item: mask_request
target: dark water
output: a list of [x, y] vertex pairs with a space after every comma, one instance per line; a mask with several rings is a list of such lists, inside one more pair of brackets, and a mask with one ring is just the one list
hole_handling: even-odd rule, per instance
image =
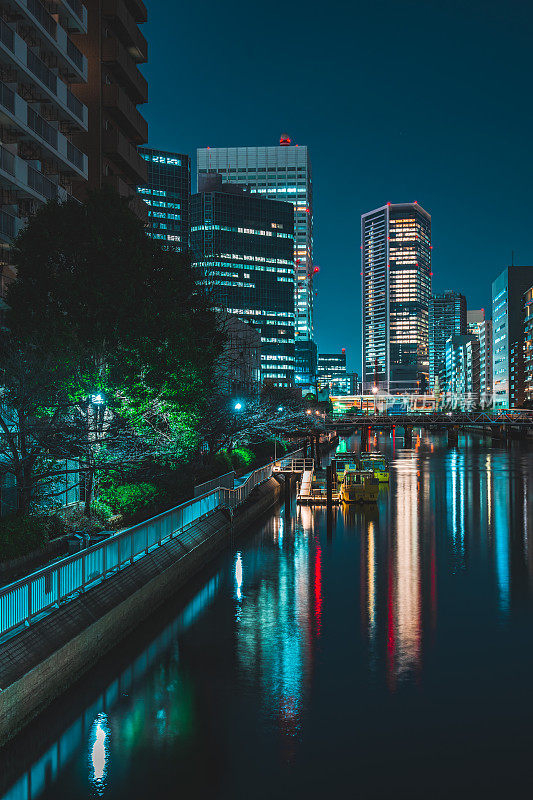
[[394, 459], [390, 487], [381, 489], [378, 509], [337, 509], [329, 534], [324, 510], [303, 508], [286, 517], [281, 508], [220, 558], [188, 589], [103, 662], [0, 757], [0, 798], [12, 800], [104, 797], [111, 798], [346, 798], [515, 797], [530, 792], [533, 706], [533, 501], [532, 494], [533, 456], [525, 445], [496, 446], [475, 437], [460, 437], [458, 449], [449, 449], [445, 437], [421, 435], [412, 451], [382, 433], [377, 445]]

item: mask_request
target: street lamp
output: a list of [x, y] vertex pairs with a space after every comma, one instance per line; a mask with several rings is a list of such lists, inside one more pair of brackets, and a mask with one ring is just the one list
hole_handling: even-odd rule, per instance
[[242, 408], [242, 403], [238, 402], [234, 405], [234, 410], [236, 411], [240, 411]]

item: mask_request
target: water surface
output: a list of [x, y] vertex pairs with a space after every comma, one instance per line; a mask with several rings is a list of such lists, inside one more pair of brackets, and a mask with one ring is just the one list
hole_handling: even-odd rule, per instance
[[338, 508], [328, 529], [325, 509], [300, 508], [287, 515], [282, 507], [236, 542], [183, 592], [164, 607], [0, 755], [0, 796], [1, 800], [119, 798], [151, 800], [173, 798], [434, 798], [513, 797], [530, 787], [533, 651], [532, 455], [526, 445], [496, 446], [476, 436], [460, 436], [458, 448], [449, 448], [445, 436], [421, 434], [406, 451], [400, 438], [383, 433], [370, 441], [393, 459], [390, 486], [381, 489], [377, 508]]

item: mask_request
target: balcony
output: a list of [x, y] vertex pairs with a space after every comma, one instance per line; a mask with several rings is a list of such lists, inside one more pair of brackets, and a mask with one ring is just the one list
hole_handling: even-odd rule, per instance
[[103, 104], [109, 111], [117, 121], [126, 133], [127, 132], [136, 144], [142, 144], [146, 142], [148, 138], [148, 124], [136, 107], [118, 84], [103, 85]]
[[143, 103], [147, 102], [148, 96], [148, 87], [147, 82], [138, 69], [135, 63], [122, 44], [116, 38], [108, 38], [103, 40], [102, 49], [102, 61], [111, 65], [117, 75], [124, 83], [136, 103]]
[[126, 0], [126, 3], [136, 23], [139, 24], [145, 23], [147, 20], [147, 12], [145, 4], [142, 0]]
[[111, 20], [116, 31], [132, 57], [138, 63], [145, 63], [147, 60], [147, 54], [148, 46], [145, 38], [139, 30], [133, 17], [123, 0], [103, 0], [102, 11], [103, 17]]
[[69, 174], [77, 174], [87, 179], [87, 156], [77, 149], [63, 134], [59, 132], [56, 126], [42, 116], [19, 95], [0, 81], [0, 124], [4, 125], [6, 129], [13, 129], [17, 131], [17, 135], [20, 140], [29, 140], [41, 145], [46, 158], [50, 158], [57, 163], [59, 171]]
[[132, 145], [121, 132], [116, 129], [111, 131], [104, 131], [103, 142], [103, 149], [105, 154], [114, 162], [119, 165], [122, 171], [128, 175], [135, 184], [147, 183], [147, 163], [139, 154], [135, 146]]
[[4, 147], [0, 146], [0, 184], [7, 188], [18, 197], [36, 199], [45, 202], [49, 200], [58, 200], [62, 202], [67, 199], [67, 193], [65, 189], [42, 173], [37, 167], [38, 162], [29, 162], [13, 154]]
[[[4, 5], [10, 9], [10, 13], [15, 14], [18, 18], [22, 17], [36, 29], [37, 37], [41, 41], [36, 43], [43, 49], [50, 49], [56, 58], [60, 58], [64, 69], [68, 71], [69, 77], [73, 82], [87, 82], [87, 60], [70, 39], [65, 28], [57, 22], [40, 0], [4, 0]], [[9, 33], [4, 30], [5, 37], [11, 38]], [[5, 41], [6, 46], [10, 46], [9, 41]]]
[[0, 240], [9, 243], [15, 238], [24, 224], [23, 220], [5, 211], [0, 210]]
[[59, 17], [62, 23], [67, 30], [74, 33], [87, 34], [87, 10], [84, 4], [79, 0], [49, 0], [49, 6], [53, 7], [54, 11]]

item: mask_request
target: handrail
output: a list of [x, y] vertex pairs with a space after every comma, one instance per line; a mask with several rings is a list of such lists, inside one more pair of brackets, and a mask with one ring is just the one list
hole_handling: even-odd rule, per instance
[[[0, 588], [0, 638], [22, 626], [27, 626], [53, 611], [57, 607], [99, 584], [108, 578], [172, 539], [201, 519], [222, 508], [235, 509], [245, 501], [255, 487], [271, 477], [276, 461], [255, 470], [242, 485], [234, 489], [219, 487], [110, 537], [80, 552], [66, 557], [10, 584]], [[292, 458], [303, 451], [299, 450], [287, 456]]]

